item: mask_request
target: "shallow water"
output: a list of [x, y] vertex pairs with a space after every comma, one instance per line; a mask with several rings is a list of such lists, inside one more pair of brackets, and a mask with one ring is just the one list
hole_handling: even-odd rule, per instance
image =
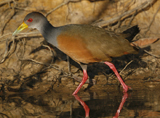
[[[160, 94], [159, 87], [156, 83], [156, 87], [152, 88], [146, 87], [145, 85], [142, 87], [135, 87], [131, 92], [127, 93], [123, 93], [121, 89], [119, 90], [115, 89], [111, 90], [110, 89], [106, 90], [88, 91], [80, 91], [76, 97], [71, 95], [72, 91], [69, 93], [65, 93], [53, 90], [42, 93], [39, 92], [17, 93], [1, 94], [0, 98], [0, 118], [83, 118], [88, 116], [88, 114], [90, 118], [113, 118], [111, 117], [117, 118], [119, 115], [119, 118], [156, 118], [160, 117]], [[115, 87], [112, 85], [107, 85], [107, 87]], [[84, 107], [86, 110], [85, 112]]]

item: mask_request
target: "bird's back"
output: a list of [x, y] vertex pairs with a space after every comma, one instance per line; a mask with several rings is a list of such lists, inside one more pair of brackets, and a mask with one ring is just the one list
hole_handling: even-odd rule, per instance
[[125, 39], [121, 36], [113, 35], [108, 33], [103, 29], [89, 25], [78, 25], [72, 24], [74, 25], [69, 25], [63, 26], [58, 29], [60, 32], [58, 36], [57, 35], [57, 40], [58, 48], [69, 56], [74, 60], [78, 62], [86, 63], [99, 62], [107, 61], [111, 61], [111, 57], [118, 57], [127, 54], [133, 53], [137, 53], [137, 51], [130, 45], [129, 41]]

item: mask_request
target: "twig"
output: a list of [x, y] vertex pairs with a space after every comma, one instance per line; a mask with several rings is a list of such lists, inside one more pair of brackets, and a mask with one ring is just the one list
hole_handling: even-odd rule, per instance
[[3, 63], [8, 55], [8, 37], [6, 40], [6, 48], [4, 53], [3, 58], [0, 62], [1, 63]]
[[[33, 34], [31, 33], [19, 33], [21, 34], [25, 34], [25, 36], [24, 35], [22, 36], [16, 37], [16, 38], [12, 36], [12, 40], [13, 42], [9, 51], [8, 50], [8, 41], [9, 39], [8, 38], [0, 41], [0, 42], [5, 41], [6, 41], [6, 47], [5, 51], [3, 55], [3, 58], [0, 62], [0, 64], [4, 62], [9, 55], [9, 53], [10, 55], [12, 50], [15, 46], [16, 48], [15, 43], [15, 39], [25, 38], [25, 37], [29, 37], [28, 34]], [[1, 38], [5, 37], [3, 36], [11, 35], [11, 33], [7, 33], [9, 34], [6, 34], [0, 37]], [[33, 37], [32, 35], [31, 37]], [[35, 36], [35, 33], [34, 34]], [[23, 42], [23, 44], [24, 44], [24, 43]], [[23, 51], [24, 53], [24, 50]], [[14, 51], [13, 50], [13, 52], [14, 52]]]
[[[22, 53], [20, 54], [22, 58], [24, 56], [25, 48], [25, 37], [23, 41], [22, 39], [23, 46]], [[20, 59], [18, 56], [17, 52], [19, 51], [20, 47], [20, 45], [17, 45], [17, 51], [15, 53], [18, 59]], [[18, 49], [18, 47], [19, 47], [19, 48]]]
[[144, 35], [150, 30], [150, 28], [154, 21], [157, 14], [160, 9], [160, 5], [158, 8], [158, 9], [154, 15], [151, 22], [148, 27], [146, 31], [145, 30]]
[[[15, 37], [12, 37], [12, 42], [13, 42], [11, 47], [9, 51], [8, 52], [8, 56], [10, 54], [11, 56], [11, 52], [13, 49], [14, 48], [16, 47], [15, 42]], [[13, 51], [13, 52], [14, 52], [15, 51]]]
[[[17, 39], [29, 37], [42, 36], [41, 34], [35, 31], [36, 32], [23, 33], [19, 33], [15, 35], [18, 37], [14, 37]], [[4, 36], [12, 35], [12, 33], [8, 33], [6, 34], [5, 34], [1, 36], [0, 35], [0, 39], [6, 37]], [[0, 42], [5, 41], [7, 40], [5, 39], [1, 40], [0, 41]]]
[[9, 116], [3, 113], [0, 113], [0, 116], [9, 118]]
[[126, 29], [130, 27], [132, 22], [135, 17], [137, 13], [137, 11], [134, 11], [136, 12], [132, 15], [130, 20], [128, 24]]
[[48, 48], [49, 49], [51, 54], [52, 54], [52, 59], [51, 63], [53, 63], [54, 59], [54, 54], [50, 46], [46, 45], [43, 44], [43, 46]]
[[1, 35], [3, 35], [4, 30], [7, 24], [12, 18], [15, 14], [15, 10], [13, 6], [12, 10], [13, 11], [9, 13], [11, 14], [8, 20], [4, 20], [7, 22], [5, 22], [3, 28], [2, 26]]
[[141, 49], [148, 54], [154, 57], [159, 58], [160, 58], [160, 56], [159, 56], [152, 54], [146, 50], [141, 48], [136, 44], [133, 42], [132, 43], [137, 49]]
[[[15, 39], [16, 38], [12, 37], [12, 41], [13, 41], [12, 45], [9, 51], [8, 50], [8, 38], [6, 41], [6, 47], [5, 52], [3, 56], [3, 58], [0, 62], [0, 64], [4, 62], [8, 56], [10, 54], [12, 53], [10, 53], [13, 48], [15, 44]], [[14, 51], [13, 50], [13, 52], [14, 52]]]
[[30, 59], [25, 59], [19, 58], [20, 61], [30, 61], [34, 62], [38, 64], [45, 65], [49, 65], [42, 62], [36, 61], [38, 60]]
[[119, 73], [121, 75], [122, 72], [134, 61], [132, 60], [128, 63], [127, 64]]
[[160, 58], [160, 56], [159, 56], [152, 54], [146, 50], [143, 51], [150, 55], [157, 58]]
[[[137, 34], [136, 35], [133, 39], [132, 41], [135, 41], [141, 38], [142, 36], [143, 38], [142, 34], [139, 33]], [[133, 44], [135, 43], [133, 42], [132, 42]], [[135, 46], [137, 46], [136, 43]]]
[[152, 3], [155, 1], [153, 0], [149, 0], [143, 3], [137, 7], [128, 11], [127, 11], [122, 14], [111, 19], [107, 21], [102, 21], [98, 23], [95, 24], [100, 27], [107, 26], [107, 25], [115, 22], [121, 18], [123, 18], [123, 19], [135, 12], [135, 11], [138, 12], [146, 8]]
[[68, 68], [68, 72], [71, 76], [72, 72], [71, 74], [71, 69], [70, 58], [71, 57], [67, 56]]
[[[57, 69], [55, 70], [62, 71], [60, 69], [55, 66], [57, 65], [46, 63], [45, 63], [32, 59], [23, 59], [19, 58], [20, 61], [31, 61], [37, 64], [43, 65], [47, 66], [47, 68], [51, 67], [52, 68]], [[63, 72], [66, 76], [68, 74], [64, 72]], [[42, 71], [46, 69], [45, 67]]]
[[5, 5], [3, 4], [7, 4], [13, 2], [15, 1], [13, 0], [2, 0], [4, 1], [0, 2], [0, 6]]
[[[35, 32], [31, 32], [29, 33], [20, 33], [17, 35], [16, 35], [15, 39], [19, 39], [33, 37], [31, 38], [36, 37], [41, 37], [43, 36], [39, 33]], [[3, 41], [5, 40], [1, 40], [0, 42]], [[32, 34], [33, 34], [33, 35], [32, 36]], [[1, 37], [0, 36], [0, 38], [1, 38]]]
[[23, 55], [24, 57], [25, 50], [25, 46], [26, 42], [25, 37], [23, 41], [22, 39], [23, 47]]
[[45, 15], [46, 17], [51, 13], [57, 9], [63, 6], [64, 5], [68, 4], [70, 2], [79, 2], [81, 0], [66, 0], [66, 1], [62, 3], [55, 8], [51, 10]]
[[[118, 22], [116, 26], [114, 26], [114, 28], [112, 28], [113, 30], [112, 31], [114, 31], [115, 29], [120, 28], [121, 24], [122, 24], [122, 22], [121, 19], [123, 16], [120, 17], [117, 22]], [[131, 3], [134, 3], [134, 1], [132, 0], [129, 3], [127, 3], [127, 5], [123, 6], [124, 9], [123, 10], [122, 13], [125, 13], [128, 10], [130, 4], [131, 5]], [[119, 34], [120, 32], [118, 32]], [[121, 32], [122, 32], [122, 29]], [[113, 27], [113, 26], [112, 26]]]
[[51, 48], [50, 47], [50, 46], [43, 44], [42, 43], [43, 46], [48, 48], [53, 55]]

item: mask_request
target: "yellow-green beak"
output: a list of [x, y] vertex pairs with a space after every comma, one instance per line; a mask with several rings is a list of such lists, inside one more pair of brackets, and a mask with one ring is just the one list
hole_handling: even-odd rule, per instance
[[23, 22], [15, 31], [12, 35], [14, 36], [15, 35], [28, 27], [28, 25], [27, 24]]

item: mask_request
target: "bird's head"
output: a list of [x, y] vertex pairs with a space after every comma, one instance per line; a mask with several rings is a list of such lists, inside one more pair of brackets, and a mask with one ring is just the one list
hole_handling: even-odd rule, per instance
[[12, 35], [15, 35], [23, 30], [27, 28], [35, 28], [39, 30], [40, 30], [42, 26], [46, 21], [47, 20], [45, 16], [44, 18], [44, 15], [38, 12], [32, 12], [30, 13], [25, 17], [23, 22], [15, 31]]

